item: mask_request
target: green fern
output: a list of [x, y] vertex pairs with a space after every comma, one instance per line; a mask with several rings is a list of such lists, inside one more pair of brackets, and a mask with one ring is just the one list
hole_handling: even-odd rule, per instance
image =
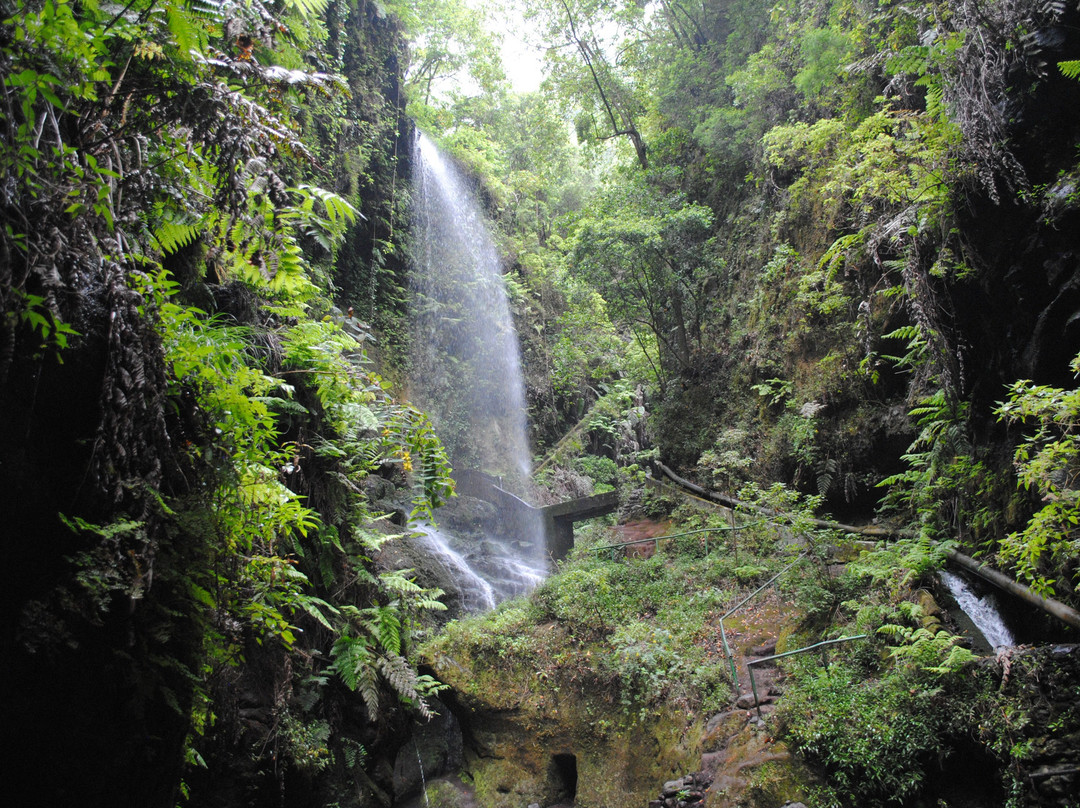
[[410, 569], [390, 571], [379, 575], [380, 581], [387, 590], [398, 595], [409, 595], [422, 593], [423, 589], [413, 580], [404, 576], [413, 574], [414, 570]]
[[378, 719], [380, 703], [377, 672], [374, 667], [367, 666], [357, 671], [355, 690], [359, 692], [364, 703], [370, 720], [374, 722]]
[[1080, 60], [1069, 60], [1057, 63], [1062, 74], [1068, 78], [1076, 80], [1080, 80]]
[[351, 223], [355, 221], [358, 216], [365, 218], [349, 202], [339, 195], [331, 191], [315, 186], [303, 184], [291, 189], [302, 197], [299, 207], [302, 211], [313, 212], [315, 201], [320, 201], [325, 211], [327, 220], [332, 223], [343, 221]]
[[154, 232], [154, 247], [167, 254], [173, 254], [194, 242], [199, 233], [199, 228], [194, 224], [187, 224], [173, 221], [169, 221], [160, 225]]
[[398, 654], [401, 650], [401, 622], [398, 610], [394, 604], [390, 606], [378, 606], [363, 610], [370, 616], [364, 623], [365, 627], [369, 629], [379, 644], [387, 653]]
[[428, 719], [432, 718], [432, 713], [418, 690], [418, 682], [416, 672], [404, 658], [396, 654], [378, 658], [378, 666], [381, 674], [401, 700], [413, 704], [424, 718]]
[[328, 0], [285, 0], [285, 5], [305, 18], [308, 18], [322, 14], [328, 6]]
[[830, 489], [832, 488], [840, 468], [838, 461], [830, 457], [823, 460], [815, 464], [816, 482], [819, 495], [826, 496]]

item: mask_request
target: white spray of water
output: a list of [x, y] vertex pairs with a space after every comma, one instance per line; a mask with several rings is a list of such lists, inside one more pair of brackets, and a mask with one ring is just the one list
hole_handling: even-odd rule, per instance
[[426, 136], [419, 134], [414, 154], [413, 229], [411, 287], [412, 370], [410, 382], [413, 398], [431, 415], [438, 431], [456, 458], [469, 459], [477, 468], [526, 480], [531, 472], [531, 458], [527, 438], [527, 418], [518, 342], [509, 308], [499, 255], [478, 201], [462, 177]]
[[980, 597], [971, 590], [966, 581], [956, 574], [943, 570], [939, 572], [940, 577], [962, 610], [967, 614], [991, 647], [995, 649], [1005, 646], [1010, 647], [1017, 644], [1013, 635], [1002, 619], [994, 604], [987, 598]]
[[[500, 258], [481, 207], [465, 179], [425, 135], [419, 133], [413, 153], [412, 224], [410, 288], [411, 364], [410, 397], [429, 414], [455, 465], [480, 470], [502, 478], [504, 487], [519, 494], [526, 492], [531, 475], [531, 456], [527, 436], [527, 416], [519, 346], [510, 311]], [[449, 536], [429, 528], [420, 531], [461, 588], [467, 611], [489, 609], [498, 601], [528, 592], [547, 576], [542, 523], [529, 524], [519, 519], [511, 536], [488, 536], [479, 546], [454, 549]]]
[[473, 570], [461, 554], [453, 549], [446, 534], [429, 524], [418, 524], [413, 529], [418, 533], [429, 550], [453, 579], [460, 589], [463, 609], [467, 612], [475, 613], [492, 609], [496, 604], [496, 594], [491, 584]]

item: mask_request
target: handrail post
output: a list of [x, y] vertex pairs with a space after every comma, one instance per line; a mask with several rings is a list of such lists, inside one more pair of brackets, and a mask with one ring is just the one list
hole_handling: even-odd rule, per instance
[[756, 688], [756, 684], [753, 667], [748, 664], [748, 672], [750, 677], [752, 693], [754, 698], [755, 706], [757, 712], [758, 720], [762, 719], [760, 704]]
[[737, 691], [738, 687], [737, 672], [734, 660], [728, 645], [723, 619], [721, 619], [720, 623], [722, 642], [724, 651], [730, 665], [731, 671], [733, 688]]
[[738, 681], [734, 659], [727, 642], [724, 621], [740, 609], [750, 600], [773, 583], [782, 575], [805, 557], [808, 551], [804, 551], [789, 564], [760, 587], [746, 597], [721, 617], [719, 621], [724, 650], [732, 670], [732, 685], [736, 692], [738, 691]]
[[860, 639], [865, 639], [870, 635], [864, 634], [850, 636], [827, 640], [801, 648], [752, 660], [747, 663], [747, 669], [749, 674], [756, 707], [759, 719], [761, 717], [760, 704], [757, 694], [753, 670], [754, 666], [761, 665], [768, 662], [820, 648], [822, 657], [822, 661], [827, 671], [828, 665], [824, 649], [828, 646]]

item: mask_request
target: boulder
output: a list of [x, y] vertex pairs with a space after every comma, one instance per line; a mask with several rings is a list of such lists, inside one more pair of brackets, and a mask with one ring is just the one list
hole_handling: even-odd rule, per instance
[[[755, 708], [755, 696], [751, 693], [743, 693], [736, 701], [736, 707], [743, 710], [749, 710]], [[759, 696], [757, 700], [758, 705], [770, 704], [773, 700], [771, 696], [765, 694]]]
[[664, 783], [662, 790], [662, 793], [665, 798], [675, 796], [686, 787], [685, 778], [680, 778], [678, 779], [669, 781]]

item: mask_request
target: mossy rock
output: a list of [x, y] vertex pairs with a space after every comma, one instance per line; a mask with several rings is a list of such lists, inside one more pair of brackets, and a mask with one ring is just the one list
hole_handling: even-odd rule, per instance
[[816, 779], [808, 769], [794, 756], [786, 759], [769, 761], [755, 770], [744, 795], [745, 804], [750, 808], [775, 808], [790, 802], [812, 804], [810, 798]]

